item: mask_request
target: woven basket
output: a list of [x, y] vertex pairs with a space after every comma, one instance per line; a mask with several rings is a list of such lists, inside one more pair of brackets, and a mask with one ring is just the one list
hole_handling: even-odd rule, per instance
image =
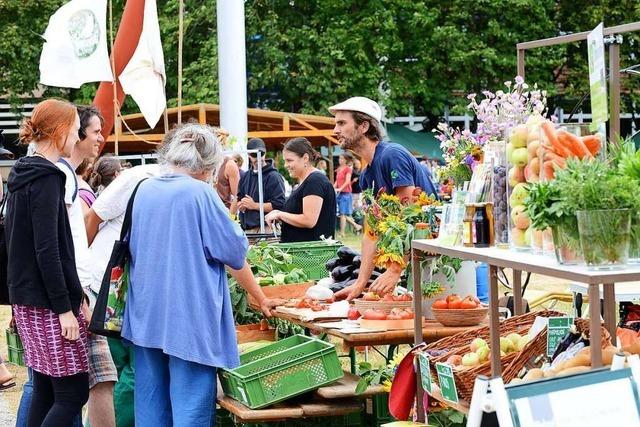
[[[441, 356], [432, 358], [430, 364], [432, 379], [439, 383], [435, 366], [436, 362], [444, 362], [452, 355], [463, 355], [469, 352], [469, 344], [476, 338], [482, 338], [489, 343], [490, 337], [490, 329], [488, 325], [480, 328], [454, 335], [435, 342], [425, 347], [425, 350], [434, 349], [448, 349], [452, 350]], [[470, 368], [455, 368], [453, 372], [457, 390], [460, 397], [466, 400], [471, 399], [476, 377], [480, 375], [491, 377], [491, 363], [489, 361]], [[512, 333], [526, 334], [534, 322], [536, 317], [545, 317], [564, 316], [564, 313], [548, 310], [543, 310], [512, 317], [500, 323], [500, 336], [505, 336]], [[504, 370], [502, 376], [505, 383], [509, 382], [518, 374], [514, 361], [523, 352], [532, 352], [527, 349], [536, 346], [542, 334], [538, 334], [538, 336], [527, 344], [521, 352], [513, 352], [502, 357], [501, 364]], [[546, 344], [546, 334], [543, 342]], [[509, 366], [513, 368], [508, 370]]]
[[388, 314], [393, 308], [412, 309], [413, 307], [413, 301], [367, 301], [360, 299], [354, 300], [354, 304], [357, 310], [363, 315], [366, 310], [373, 309], [378, 309], [383, 311]]
[[481, 307], [474, 309], [432, 309], [433, 315], [438, 322], [445, 326], [474, 326], [479, 324], [486, 318], [489, 308], [487, 307]]
[[[525, 345], [525, 346], [512, 361], [503, 371], [503, 378], [509, 378], [509, 381], [517, 377], [524, 367], [529, 368], [539, 367], [534, 364], [534, 359], [546, 352], [547, 344], [547, 329], [545, 329]], [[590, 320], [579, 318], [575, 320], [577, 331], [583, 333], [588, 337], [590, 328]], [[604, 348], [611, 345], [611, 338], [609, 333], [604, 326], [601, 326], [601, 347]]]

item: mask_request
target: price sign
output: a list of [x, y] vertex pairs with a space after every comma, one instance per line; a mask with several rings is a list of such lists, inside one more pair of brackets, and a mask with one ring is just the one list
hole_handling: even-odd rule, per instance
[[443, 399], [450, 402], [457, 404], [459, 400], [458, 397], [453, 372], [451, 365], [446, 364], [442, 363], [436, 363], [436, 368], [438, 376], [441, 391]]
[[600, 23], [594, 30], [589, 33], [587, 38], [588, 48], [589, 79], [590, 83], [590, 92], [592, 115], [592, 119], [591, 130], [593, 131], [608, 120], [608, 113], [605, 60], [604, 46], [603, 23]]
[[418, 358], [420, 369], [422, 386], [425, 391], [430, 394], [432, 390], [432, 382], [430, 368], [430, 364], [429, 359], [427, 355], [423, 353], [419, 353]]
[[559, 343], [566, 336], [574, 322], [573, 317], [550, 317], [548, 321], [547, 338], [547, 355], [552, 356]]

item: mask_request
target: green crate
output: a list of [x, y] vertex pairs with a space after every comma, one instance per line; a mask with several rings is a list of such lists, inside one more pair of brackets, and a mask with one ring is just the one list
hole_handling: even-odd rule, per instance
[[19, 350], [23, 350], [23, 346], [20, 338], [13, 328], [7, 328], [5, 332], [6, 336], [6, 338], [7, 346]]
[[367, 408], [366, 407], [367, 418], [369, 418], [369, 425], [374, 426], [379, 426], [382, 424], [392, 422], [397, 420], [390, 414], [388, 407], [388, 401], [389, 393], [374, 395], [374, 396], [367, 400], [366, 404]]
[[221, 374], [221, 382], [225, 393], [252, 409], [258, 409], [334, 382], [344, 376], [334, 345], [317, 339], [300, 335], [295, 335], [288, 338], [240, 356], [241, 366], [232, 370], [223, 370]]
[[24, 362], [24, 350], [22, 349], [17, 349], [12, 347], [8, 347], [8, 362], [19, 366], [26, 366]]
[[302, 269], [306, 274], [310, 280], [320, 280], [328, 275], [325, 266], [326, 262], [337, 256], [337, 251], [343, 245], [339, 243], [328, 244], [322, 241], [313, 241], [309, 242], [281, 243], [275, 245], [292, 256], [291, 264], [298, 268]]

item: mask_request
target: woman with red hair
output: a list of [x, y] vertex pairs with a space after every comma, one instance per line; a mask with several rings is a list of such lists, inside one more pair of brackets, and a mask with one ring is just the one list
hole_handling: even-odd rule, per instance
[[64, 201], [65, 175], [55, 164], [61, 157], [69, 157], [78, 138], [79, 120], [75, 106], [63, 100], [50, 99], [37, 104], [30, 119], [25, 120], [20, 130], [20, 141], [25, 144], [34, 143], [36, 148], [33, 155], [19, 159], [9, 174], [7, 208], [5, 222], [8, 253], [8, 273], [9, 293], [17, 328], [25, 349], [25, 362], [33, 371], [34, 390], [30, 408], [28, 426], [69, 426], [88, 399], [88, 366], [86, 322], [81, 310], [83, 291], [76, 271], [71, 231]]

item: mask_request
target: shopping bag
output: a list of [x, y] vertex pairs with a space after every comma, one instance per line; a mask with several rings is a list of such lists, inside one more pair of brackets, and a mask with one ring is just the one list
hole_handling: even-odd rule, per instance
[[141, 180], [136, 186], [128, 202], [121, 232], [120, 239], [115, 241], [109, 261], [101, 283], [100, 289], [89, 326], [89, 331], [96, 334], [114, 338], [120, 338], [126, 302], [126, 298], [129, 282], [129, 263], [130, 259], [129, 238], [132, 222], [132, 210], [136, 193], [140, 185], [145, 180]]

